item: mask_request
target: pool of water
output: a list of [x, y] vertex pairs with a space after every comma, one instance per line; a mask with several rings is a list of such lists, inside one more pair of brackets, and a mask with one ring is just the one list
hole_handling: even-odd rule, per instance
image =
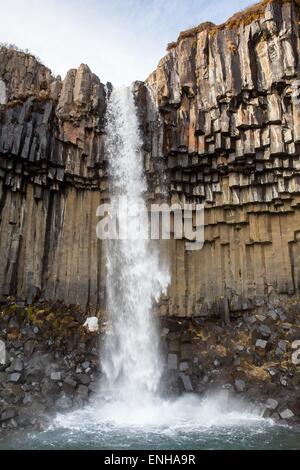
[[191, 395], [172, 401], [163, 401], [137, 406], [113, 402], [96, 403], [84, 409], [65, 415], [58, 415], [48, 429], [43, 432], [26, 434], [17, 434], [0, 442], [0, 449], [37, 449], [128, 450], [168, 450], [279, 449], [300, 449], [300, 429], [276, 424], [270, 420], [263, 419], [258, 411], [242, 402], [234, 401], [223, 395], [218, 395], [201, 400], [197, 397]]

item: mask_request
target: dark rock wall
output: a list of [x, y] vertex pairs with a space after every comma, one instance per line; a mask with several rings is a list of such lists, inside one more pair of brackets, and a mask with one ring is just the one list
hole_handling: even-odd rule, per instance
[[[168, 297], [163, 299], [160, 311], [163, 315], [198, 316], [235, 314], [298, 294], [300, 287], [300, 121], [299, 88], [299, 3], [292, 1], [265, 1], [219, 27], [208, 23], [181, 34], [177, 42], [169, 45], [168, 53], [145, 83], [135, 83], [135, 91], [144, 139], [145, 168], [150, 182], [148, 198], [150, 202], [168, 198], [173, 202], [203, 202], [205, 206], [205, 245], [201, 251], [187, 252], [183, 240], [171, 241], [164, 248], [172, 270], [172, 282]], [[107, 89], [85, 64], [70, 71], [63, 82], [29, 55], [1, 48], [0, 56], [0, 293], [32, 298], [38, 292], [45, 297], [80, 304], [84, 308], [100, 309], [105, 306], [105, 272], [103, 248], [96, 238], [96, 207], [108, 198], [107, 167], [103, 150], [103, 123]]]
[[60, 299], [68, 303], [78, 303], [83, 307], [97, 309], [102, 305], [100, 280], [102, 263], [100, 245], [96, 237], [96, 209], [105, 195], [106, 185], [103, 146], [103, 121], [105, 112], [106, 94], [104, 85], [84, 64], [77, 70], [71, 70], [63, 82], [52, 77], [50, 71], [26, 54], [1, 48], [0, 53], [0, 77], [6, 88], [6, 103], [1, 104], [0, 135], [0, 294], [5, 295], [14, 295], [32, 300], [34, 296], [41, 295], [51, 299]]
[[182, 240], [171, 245], [172, 282], [169, 303], [169, 314], [184, 315], [206, 315], [212, 311], [217, 314], [227, 304], [232, 313], [247, 310], [283, 295], [299, 294], [300, 228], [300, 151], [299, 118], [300, 114], [299, 85], [299, 1], [265, 1], [245, 12], [237, 15], [221, 27], [205, 24], [181, 34], [177, 42], [169, 45], [169, 51], [146, 82], [156, 100], [163, 125], [163, 149], [170, 193], [172, 202], [197, 202], [205, 204], [205, 246], [201, 251], [192, 253], [185, 251]]

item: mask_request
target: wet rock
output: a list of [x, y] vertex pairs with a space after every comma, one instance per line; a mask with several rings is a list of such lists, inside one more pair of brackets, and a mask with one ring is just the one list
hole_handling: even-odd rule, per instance
[[268, 399], [266, 403], [266, 408], [267, 408], [274, 411], [278, 408], [279, 404], [277, 400], [273, 399]]
[[65, 411], [71, 409], [72, 407], [73, 402], [72, 399], [64, 394], [64, 395], [57, 400], [56, 399], [55, 406], [59, 411]]
[[25, 355], [29, 356], [33, 356], [32, 355], [37, 345], [37, 342], [33, 340], [30, 340], [26, 342], [24, 346], [24, 351]]
[[280, 418], [284, 420], [289, 420], [295, 417], [294, 413], [289, 409], [287, 408], [285, 409], [284, 410], [279, 412]]
[[186, 392], [192, 392], [194, 391], [191, 380], [190, 376], [182, 374], [181, 373], [181, 378], [184, 388]]
[[77, 378], [80, 383], [84, 385], [89, 385], [91, 381], [91, 379], [89, 375], [87, 374], [82, 373], [77, 375]]
[[85, 370], [90, 369], [90, 362], [88, 361], [84, 361], [86, 362], [82, 363], [82, 369]]
[[[263, 415], [264, 418], [270, 418], [274, 419], [275, 415], [275, 413], [274, 413], [278, 408], [279, 404], [277, 400], [273, 399], [268, 399], [265, 405], [265, 409]], [[276, 420], [280, 419], [278, 412], [276, 418]]]
[[52, 372], [50, 377], [52, 381], [56, 382], [60, 382], [62, 379], [62, 373], [60, 372]]
[[72, 394], [76, 388], [77, 386], [77, 382], [70, 377], [68, 377], [64, 380], [63, 384], [63, 388], [64, 392], [68, 394]]
[[79, 385], [79, 386], [77, 390], [77, 397], [79, 397], [85, 400], [87, 400], [89, 395], [89, 388], [87, 386], [83, 385]]
[[263, 416], [266, 417], [270, 417], [273, 421], [278, 422], [281, 420], [279, 413], [277, 411], [272, 413], [271, 412], [270, 416]]
[[272, 332], [270, 328], [266, 325], [261, 325], [257, 330], [257, 331], [263, 338], [267, 338], [268, 339], [271, 335]]
[[168, 354], [168, 369], [171, 370], [177, 370], [178, 368], [178, 363], [177, 354]]
[[181, 362], [179, 366], [179, 368], [180, 372], [184, 372], [188, 370], [189, 368], [189, 363], [187, 362]]
[[185, 361], [186, 360], [190, 361], [192, 359], [193, 355], [192, 345], [189, 343], [185, 343], [181, 345], [181, 350], [180, 348], [181, 356], [181, 360]]
[[255, 347], [258, 353], [258, 354], [263, 355], [267, 352], [266, 351], [268, 343], [266, 340], [258, 339], [256, 342]]
[[16, 410], [12, 408], [6, 410], [1, 413], [0, 421], [2, 422], [7, 421], [15, 417], [16, 415]]
[[246, 384], [244, 380], [240, 379], [236, 379], [234, 384], [235, 388], [235, 390], [239, 393], [241, 393], [245, 392], [246, 388]]
[[19, 384], [21, 382], [22, 378], [22, 374], [18, 372], [16, 372], [11, 374], [10, 374], [8, 378], [8, 382], [15, 383], [15, 384]]
[[16, 358], [6, 370], [8, 372], [22, 372], [24, 368], [24, 363], [22, 359]]
[[180, 341], [178, 339], [174, 339], [169, 342], [169, 351], [172, 353], [178, 353], [180, 350]]
[[23, 403], [25, 406], [32, 403], [33, 401], [33, 399], [32, 394], [27, 392], [26, 394], [25, 392], [25, 396], [23, 400]]

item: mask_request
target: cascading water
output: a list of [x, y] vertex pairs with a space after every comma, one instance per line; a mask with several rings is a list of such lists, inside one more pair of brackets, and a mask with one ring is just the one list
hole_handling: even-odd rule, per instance
[[146, 212], [145, 194], [147, 187], [143, 172], [142, 144], [133, 93], [129, 86], [113, 90], [108, 104], [106, 132], [106, 150], [110, 166], [110, 180], [111, 204], [116, 208], [119, 227], [128, 229], [124, 239], [107, 241], [107, 306], [108, 318], [111, 324], [111, 331], [107, 334], [102, 354], [102, 367], [105, 377], [105, 393], [112, 398], [119, 399], [129, 402], [142, 402], [157, 392], [162, 370], [161, 366], [162, 362], [159, 356], [159, 342], [152, 311], [153, 302], [158, 300], [162, 292], [166, 290], [169, 282], [168, 270], [162, 267], [157, 247], [147, 238], [148, 228], [146, 219], [139, 236], [135, 236], [141, 211]]

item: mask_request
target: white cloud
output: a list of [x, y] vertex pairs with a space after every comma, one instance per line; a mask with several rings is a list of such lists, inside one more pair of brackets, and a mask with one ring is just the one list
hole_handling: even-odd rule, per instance
[[159, 60], [164, 54], [167, 43], [176, 39], [180, 31], [208, 20], [220, 23], [236, 11], [248, 5], [249, 0], [173, 0], [85, 0], [48, 0], [44, 2], [37, 0], [10, 0], [12, 1], [0, 0], [1, 22], [0, 41], [13, 43], [22, 48], [27, 48], [42, 59], [44, 63], [52, 69], [54, 73], [64, 76], [68, 69], [76, 67], [81, 63], [87, 63], [103, 82], [110, 81], [115, 84], [130, 83], [136, 79], [143, 80], [154, 70]]

